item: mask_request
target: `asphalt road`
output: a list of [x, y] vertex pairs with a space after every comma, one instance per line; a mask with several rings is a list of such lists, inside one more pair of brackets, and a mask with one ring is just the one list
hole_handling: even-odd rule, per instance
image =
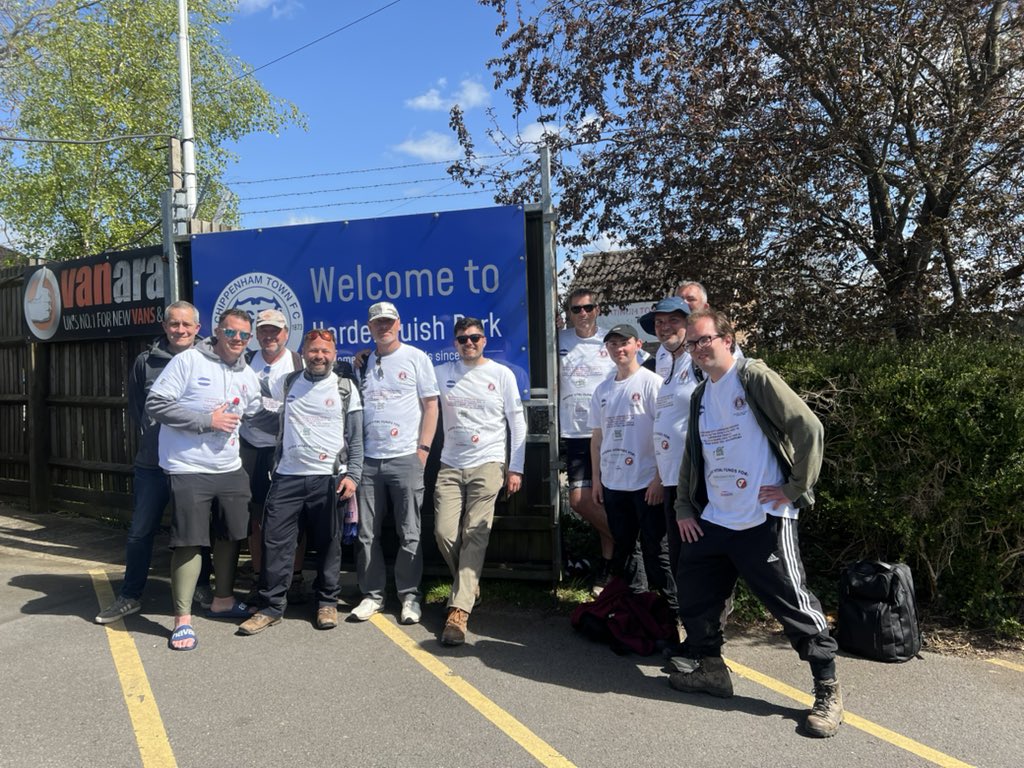
[[[91, 623], [105, 593], [120, 580], [124, 533], [92, 522], [51, 515], [34, 517], [0, 507], [0, 766], [272, 766], [641, 766], [828, 766], [834, 768], [878, 766], [1020, 766], [1024, 757], [1024, 659], [947, 658], [930, 652], [904, 665], [885, 665], [845, 656], [839, 662], [848, 718], [834, 739], [814, 740], [799, 733], [810, 688], [809, 672], [779, 634], [731, 635], [725, 651], [734, 671], [736, 695], [728, 701], [673, 692], [657, 657], [619, 656], [574, 634], [565, 615], [510, 610], [486, 602], [472, 615], [470, 643], [452, 650], [436, 641], [444, 618], [440, 606], [427, 606], [421, 626], [397, 626], [397, 601], [368, 623], [342, 622], [336, 630], [316, 631], [307, 606], [292, 608], [283, 623], [253, 637], [235, 636], [235, 623], [196, 618], [199, 648], [184, 654], [166, 649], [171, 622], [166, 550], [159, 546], [143, 612], [106, 628]], [[350, 576], [346, 595], [351, 607], [357, 600]]]

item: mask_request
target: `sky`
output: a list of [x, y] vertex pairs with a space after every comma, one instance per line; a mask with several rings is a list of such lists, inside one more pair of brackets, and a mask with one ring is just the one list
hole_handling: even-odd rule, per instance
[[[489, 123], [485, 109], [494, 107], [506, 132], [516, 125], [509, 100], [495, 88], [485, 62], [502, 51], [494, 31], [500, 16], [472, 0], [402, 0], [386, 8], [392, 0], [240, 0], [237, 13], [220, 31], [229, 51], [256, 68], [382, 8], [379, 12], [254, 74], [270, 93], [294, 103], [305, 115], [308, 129], [290, 125], [277, 136], [263, 134], [247, 136], [232, 147], [239, 159], [225, 178], [239, 197], [243, 228], [367, 218], [489, 206], [494, 200], [487, 192], [464, 193], [468, 190], [445, 174], [446, 163], [460, 156], [454, 133], [448, 126], [450, 105], [461, 104], [481, 155], [497, 153], [483, 132]], [[536, 138], [540, 128], [527, 116], [518, 120], [522, 135]], [[202, 156], [198, 156], [197, 171], [202, 174]]]

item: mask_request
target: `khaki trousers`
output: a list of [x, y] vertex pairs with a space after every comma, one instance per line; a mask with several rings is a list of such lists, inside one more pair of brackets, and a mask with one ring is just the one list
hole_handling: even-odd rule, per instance
[[457, 607], [469, 613], [473, 608], [493, 521], [495, 500], [504, 482], [504, 465], [499, 462], [492, 462], [461, 470], [441, 463], [435, 486], [435, 537], [438, 547], [454, 578], [449, 607]]

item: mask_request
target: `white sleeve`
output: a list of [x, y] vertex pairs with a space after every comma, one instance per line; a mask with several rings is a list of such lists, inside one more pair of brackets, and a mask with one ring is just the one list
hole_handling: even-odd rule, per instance
[[527, 430], [523, 405], [519, 394], [515, 377], [511, 370], [506, 368], [502, 380], [505, 414], [510, 429], [510, 448], [509, 471], [522, 474], [525, 462], [525, 443]]

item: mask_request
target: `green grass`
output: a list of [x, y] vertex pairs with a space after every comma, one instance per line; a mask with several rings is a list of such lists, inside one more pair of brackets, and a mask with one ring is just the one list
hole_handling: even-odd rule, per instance
[[[512, 580], [485, 580], [481, 582], [482, 605], [486, 607], [513, 608], [523, 610], [538, 610], [567, 614], [580, 603], [591, 599], [588, 585], [576, 581], [559, 584], [554, 590], [546, 583]], [[451, 586], [450, 580], [424, 579], [422, 586], [425, 603], [430, 604], [444, 604], [450, 596]]]

